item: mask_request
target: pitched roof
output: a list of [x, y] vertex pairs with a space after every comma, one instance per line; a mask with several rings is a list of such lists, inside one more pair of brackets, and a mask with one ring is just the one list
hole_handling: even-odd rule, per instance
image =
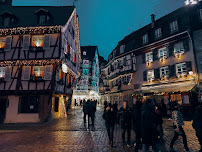
[[[14, 23], [7, 28], [20, 27], [30, 27], [41, 26], [38, 24], [38, 20], [36, 12], [44, 10], [49, 13], [50, 17], [50, 19], [45, 26], [46, 26], [65, 25], [72, 13], [74, 9], [74, 6], [12, 6], [11, 3], [5, 3], [3, 6], [1, 3], [0, 8], [0, 14], [2, 14], [6, 12], [8, 12], [15, 15], [16, 19], [15, 23]], [[2, 19], [0, 16], [0, 28], [6, 28], [2, 26]]]
[[[81, 46], [81, 58], [83, 59], [87, 59], [92, 61], [95, 55], [96, 49], [98, 52], [98, 47], [96, 46]], [[86, 53], [86, 55], [83, 55], [84, 50]], [[98, 54], [99, 56], [99, 53]]]

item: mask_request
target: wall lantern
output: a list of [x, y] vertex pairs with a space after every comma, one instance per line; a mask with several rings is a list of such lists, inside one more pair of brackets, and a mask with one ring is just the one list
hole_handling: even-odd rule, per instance
[[68, 72], [68, 68], [66, 64], [62, 64], [62, 70], [65, 74], [66, 73]]

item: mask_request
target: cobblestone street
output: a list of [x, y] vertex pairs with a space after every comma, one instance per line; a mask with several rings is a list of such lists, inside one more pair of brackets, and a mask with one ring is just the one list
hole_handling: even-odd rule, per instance
[[[134, 151], [134, 147], [130, 148], [126, 147], [122, 147], [121, 131], [119, 127], [116, 127], [115, 132], [114, 146], [112, 149], [108, 144], [108, 140], [103, 119], [102, 120], [103, 107], [97, 107], [95, 125], [94, 129], [90, 125], [89, 130], [84, 126], [82, 117], [83, 117], [82, 109], [78, 108], [76, 110], [72, 110], [70, 115], [66, 118], [54, 120], [50, 122], [42, 124], [8, 124], [0, 125], [0, 152], [44, 152], [63, 151], [67, 152], [88, 151], [98, 151], [102, 152], [106, 151], [119, 152], [125, 152]], [[196, 152], [200, 147], [194, 131], [191, 125], [192, 121], [186, 121], [184, 126], [185, 130], [188, 140], [188, 146], [190, 147], [190, 151]], [[160, 148], [161, 146], [161, 151], [165, 152], [169, 149], [169, 145], [170, 141], [173, 136], [172, 122], [164, 119], [164, 143], [159, 143]], [[181, 137], [175, 144], [175, 149], [179, 152], [183, 152], [184, 150]], [[134, 134], [132, 131], [132, 140], [131, 145], [133, 145], [135, 141], [134, 138]]]

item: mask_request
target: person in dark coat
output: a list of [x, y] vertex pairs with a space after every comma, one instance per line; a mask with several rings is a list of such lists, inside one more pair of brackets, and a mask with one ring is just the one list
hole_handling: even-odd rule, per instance
[[142, 145], [142, 152], [146, 152], [149, 151], [149, 147], [152, 146], [153, 151], [158, 152], [159, 150], [157, 144], [156, 145], [158, 138], [156, 126], [156, 119], [155, 110], [152, 99], [147, 99], [143, 105], [142, 107], [141, 118], [141, 127]]
[[103, 116], [104, 121], [105, 119], [105, 123], [107, 130], [109, 141], [110, 146], [113, 147], [113, 137], [114, 127], [117, 119], [116, 118], [116, 114], [114, 110], [108, 105], [108, 106], [105, 110]]
[[122, 134], [123, 147], [125, 144], [125, 134], [127, 130], [127, 146], [130, 147], [130, 139], [131, 135], [132, 121], [131, 123], [132, 117], [131, 110], [128, 106], [126, 101], [124, 101], [123, 106], [124, 107], [121, 107], [118, 113], [121, 124]]
[[89, 127], [89, 122], [90, 112], [90, 108], [91, 104], [90, 106], [90, 100], [87, 100], [87, 102], [84, 102], [83, 109], [84, 115], [84, 119], [83, 117], [84, 121], [84, 126], [86, 122], [86, 116], [88, 116], [88, 125]]
[[142, 103], [139, 99], [138, 101], [137, 99], [136, 104], [133, 105], [132, 110], [132, 115], [133, 129], [135, 133], [136, 137], [136, 141], [135, 152], [138, 152], [139, 149], [141, 149], [141, 145], [140, 147], [141, 143], [141, 111]]
[[94, 126], [94, 122], [96, 109], [96, 103], [93, 101], [91, 101], [90, 104], [90, 114], [91, 118], [92, 126]]
[[108, 105], [106, 99], [104, 102], [104, 111], [105, 111]]
[[201, 148], [199, 152], [202, 152], [202, 104], [198, 106], [196, 110], [196, 113], [194, 115], [193, 124], [192, 125], [196, 132], [196, 136], [198, 137], [199, 142], [201, 146]]
[[158, 135], [160, 138], [162, 142], [163, 140], [163, 127], [162, 126], [163, 122], [162, 115], [162, 109], [160, 105], [158, 104], [156, 104], [155, 107], [156, 121], [157, 127]]

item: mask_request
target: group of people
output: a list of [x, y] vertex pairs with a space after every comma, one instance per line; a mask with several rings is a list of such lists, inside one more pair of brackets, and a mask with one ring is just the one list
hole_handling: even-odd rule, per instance
[[86, 123], [86, 116], [87, 118], [88, 128], [90, 124], [89, 123], [90, 118], [91, 118], [92, 126], [94, 126], [94, 121], [95, 117], [96, 107], [97, 103], [95, 99], [95, 101], [88, 99], [86, 102], [84, 99], [83, 104], [83, 108], [84, 118], [83, 116], [84, 122], [84, 126]]
[[[135, 152], [137, 152], [140, 150], [143, 152], [148, 152], [151, 145], [153, 151], [157, 152], [159, 151], [159, 147], [157, 144], [159, 140], [163, 142], [163, 126], [162, 128], [163, 121], [162, 117], [163, 113], [162, 107], [158, 104], [152, 99], [147, 99], [143, 104], [139, 100], [134, 104], [132, 108], [129, 107], [127, 102], [123, 102], [123, 106], [118, 110], [116, 102], [112, 106], [110, 103], [104, 102], [104, 111], [103, 118], [104, 118], [107, 131], [109, 139], [109, 143], [113, 148], [113, 134], [115, 125], [119, 126], [120, 124], [122, 131], [122, 138], [123, 146], [128, 145], [126, 146], [131, 147], [130, 138], [131, 140], [131, 130], [135, 131], [136, 139], [135, 148]], [[178, 137], [182, 135], [184, 147], [186, 151], [190, 151], [187, 145], [187, 139], [184, 131], [182, 126], [184, 125], [183, 119], [182, 115], [180, 111], [180, 107], [177, 101], [175, 101], [170, 103], [170, 109], [172, 117], [174, 129], [174, 136], [171, 141], [170, 146], [170, 151], [175, 151], [173, 146]], [[201, 118], [202, 112], [202, 108], [198, 108], [193, 121], [193, 127], [195, 128], [197, 137], [198, 137], [200, 144], [202, 144], [202, 116]], [[125, 144], [125, 135], [127, 131], [127, 144]]]

